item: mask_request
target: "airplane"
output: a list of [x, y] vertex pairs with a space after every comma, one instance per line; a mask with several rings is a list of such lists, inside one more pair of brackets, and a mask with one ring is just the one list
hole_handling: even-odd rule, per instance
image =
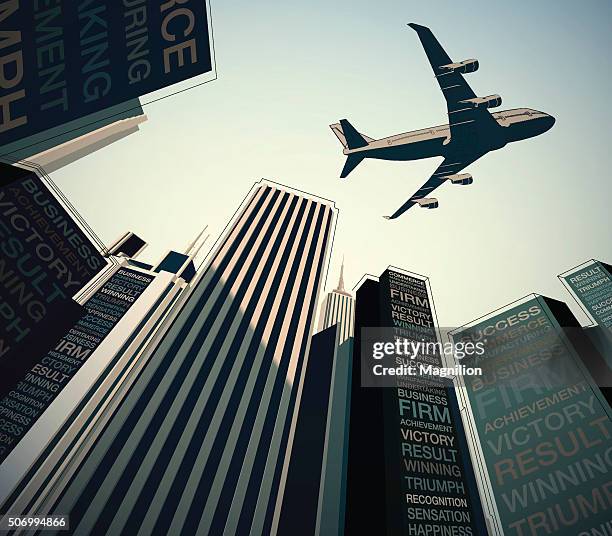
[[452, 61], [429, 28], [411, 22], [410, 27], [416, 31], [447, 103], [449, 124], [437, 126], [396, 135], [377, 140], [361, 134], [345, 118], [330, 126], [332, 130], [344, 147], [343, 153], [348, 157], [340, 176], [345, 179], [353, 169], [366, 158], [400, 161], [408, 161], [440, 156], [445, 158], [424, 185], [393, 214], [385, 219], [395, 219], [416, 204], [423, 208], [433, 209], [439, 206], [438, 200], [429, 194], [447, 180], [456, 185], [470, 185], [473, 181], [471, 174], [459, 172], [487, 153], [502, 148], [508, 143], [535, 137], [549, 130], [555, 123], [554, 117], [543, 112], [527, 108], [514, 109], [491, 113], [489, 109], [501, 106], [502, 99], [498, 94], [478, 98], [462, 75], [474, 72], [480, 67], [477, 59], [470, 59], [459, 62]]

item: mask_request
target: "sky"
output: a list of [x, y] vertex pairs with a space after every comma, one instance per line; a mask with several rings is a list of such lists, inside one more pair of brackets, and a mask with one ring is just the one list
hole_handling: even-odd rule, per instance
[[[485, 2], [364, 0], [259, 1], [211, 0], [217, 80], [144, 107], [148, 118], [139, 131], [50, 175], [106, 244], [130, 229], [150, 242], [141, 259], [155, 261], [168, 249], [183, 249], [206, 223], [213, 243], [254, 183], [263, 177], [335, 201], [339, 214], [326, 290], [335, 287], [344, 255], [346, 287], [352, 287], [367, 273], [378, 275], [390, 264], [429, 277], [441, 327], [459, 326], [534, 291], [567, 302], [582, 322], [585, 318], [558, 280], [556, 275], [591, 258], [612, 262], [611, 213], [612, 185], [608, 162], [611, 114], [608, 100], [612, 90], [610, 65], [612, 4], [606, 0]], [[549, 113], [557, 119], [552, 130], [536, 138], [508, 145], [467, 167], [475, 182], [469, 186], [442, 185], [436, 193], [441, 206], [436, 210], [412, 209], [395, 221], [384, 220], [423, 184], [440, 162], [439, 158], [411, 162], [363, 161], [347, 179], [338, 179], [344, 162], [341, 146], [328, 125], [346, 117], [361, 132], [375, 138], [447, 123], [445, 103], [415, 32], [406, 26], [410, 21], [429, 26], [454, 61], [479, 58], [480, 70], [465, 77], [478, 96], [501, 94], [503, 109], [529, 107]]]

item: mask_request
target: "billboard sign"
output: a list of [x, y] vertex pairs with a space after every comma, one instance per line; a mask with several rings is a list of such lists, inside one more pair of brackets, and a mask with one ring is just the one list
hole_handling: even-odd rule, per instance
[[107, 264], [94, 240], [84, 232], [76, 220], [77, 216], [69, 212], [40, 177], [33, 171], [19, 167], [0, 163], [0, 363], [16, 345], [24, 343], [46, 319], [59, 303], [68, 301], [92, 279]]
[[574, 295], [583, 306], [598, 325], [607, 328], [612, 328], [612, 267], [601, 262], [593, 260], [578, 268], [562, 275], [560, 277], [571, 290]]
[[501, 529], [506, 536], [525, 536], [533, 534], [570, 534], [583, 536], [608, 532], [612, 502], [610, 484], [612, 423], [610, 408], [593, 382], [545, 298], [534, 296], [452, 334], [454, 340], [484, 342], [485, 353], [481, 356], [465, 358], [478, 363], [483, 371], [482, 377], [464, 377], [465, 387], [489, 482], [488, 487], [495, 499]]
[[169, 0], [157, 2], [149, 0], [131, 0], [118, 3], [110, 0], [79, 0], [74, 2], [42, 1], [5, 0], [0, 2], [0, 102], [0, 146], [61, 125], [212, 71], [212, 61], [207, 0]]

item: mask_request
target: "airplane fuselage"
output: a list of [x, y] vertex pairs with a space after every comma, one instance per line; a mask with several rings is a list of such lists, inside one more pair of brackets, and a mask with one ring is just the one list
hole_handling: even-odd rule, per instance
[[410, 22], [409, 27], [415, 30], [423, 46], [437, 83], [443, 93], [446, 103], [449, 124], [404, 133], [377, 140], [360, 132], [345, 118], [329, 126], [342, 145], [346, 159], [339, 178], [345, 178], [365, 159], [371, 158], [387, 160], [406, 161], [439, 157], [444, 157], [426, 182], [391, 215], [385, 217], [394, 220], [415, 205], [429, 209], [439, 207], [438, 200], [430, 194], [446, 182], [462, 185], [472, 184], [473, 179], [470, 173], [461, 173], [464, 169], [487, 153], [504, 147], [508, 143], [534, 137], [547, 131], [554, 125], [555, 119], [548, 114], [528, 108], [514, 109], [496, 112], [490, 112], [502, 104], [502, 97], [497, 94], [477, 96], [464, 78], [464, 74], [475, 72], [480, 67], [476, 58], [453, 62], [429, 28]]
[[[454, 153], [462, 152], [462, 148], [456, 145], [451, 134], [450, 126], [446, 124], [400, 134], [377, 140], [372, 140], [366, 146], [355, 149], [345, 149], [343, 154], [363, 153], [363, 157], [387, 160], [406, 161], [422, 159], [438, 156], [446, 157]], [[554, 123], [554, 118], [547, 114], [535, 110], [522, 108], [496, 112], [491, 114], [499, 127], [495, 132], [488, 132], [480, 137], [477, 129], [472, 135], [470, 141], [470, 151], [482, 154], [501, 148], [508, 143], [525, 139], [536, 136], [550, 129]]]

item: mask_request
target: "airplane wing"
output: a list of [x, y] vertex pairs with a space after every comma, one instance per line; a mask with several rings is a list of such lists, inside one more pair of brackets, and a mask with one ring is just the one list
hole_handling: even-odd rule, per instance
[[430, 63], [437, 81], [446, 99], [451, 133], [451, 137], [462, 137], [467, 138], [477, 132], [475, 123], [479, 123], [481, 127], [498, 128], [497, 123], [485, 107], [473, 107], [466, 105], [463, 101], [476, 98], [475, 94], [460, 72], [446, 67], [453, 62], [429, 28], [412, 23], [408, 25], [414, 29], [417, 33]]
[[432, 203], [430, 208], [437, 208], [437, 200], [428, 197], [434, 190], [446, 181], [444, 177], [458, 173], [460, 171], [479, 158], [482, 154], [473, 154], [460, 157], [446, 157], [423, 186], [391, 216], [385, 216], [386, 219], [394, 219], [398, 217], [420, 201]]

